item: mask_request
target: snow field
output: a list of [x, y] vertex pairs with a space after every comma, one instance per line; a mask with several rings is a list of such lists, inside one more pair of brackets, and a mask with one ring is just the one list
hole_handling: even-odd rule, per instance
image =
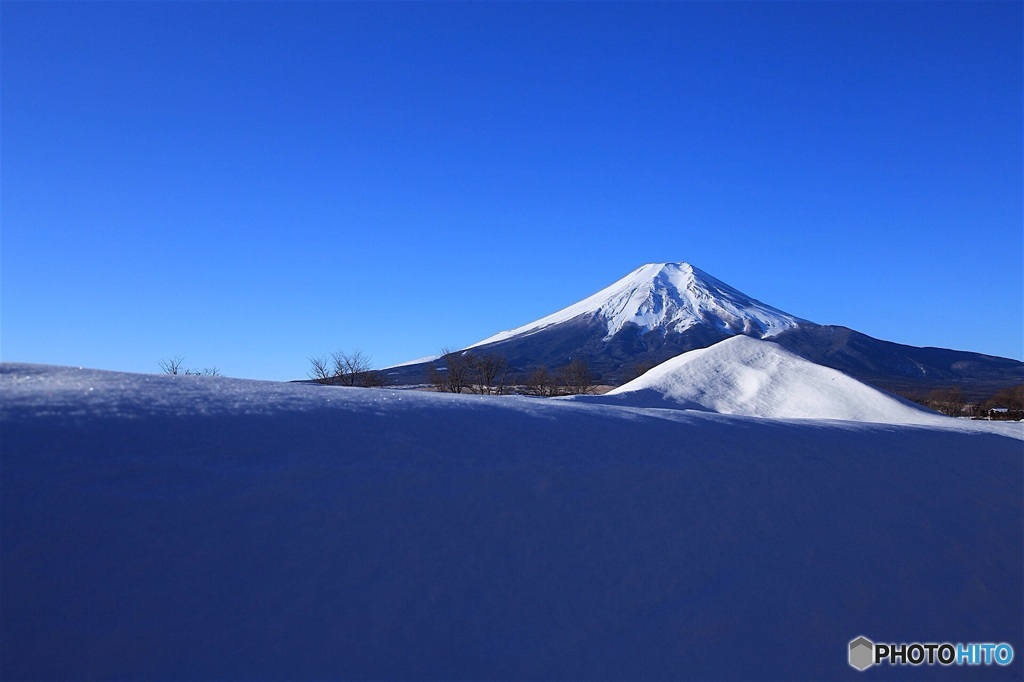
[[[9, 679], [863, 679], [846, 662], [846, 642], [861, 634], [878, 641], [1006, 641], [1022, 652], [1022, 430], [1019, 425], [902, 425], [813, 420], [791, 421], [625, 406], [241, 381], [221, 378], [148, 376], [5, 364], [0, 369], [0, 678]], [[892, 668], [886, 677], [958, 678], [964, 670]], [[1020, 676], [1018, 661], [1008, 667], [969, 671], [981, 677]]]

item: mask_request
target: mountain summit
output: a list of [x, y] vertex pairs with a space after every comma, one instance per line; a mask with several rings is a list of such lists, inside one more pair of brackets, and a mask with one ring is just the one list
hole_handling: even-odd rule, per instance
[[559, 324], [582, 318], [606, 325], [605, 340], [611, 339], [630, 324], [641, 334], [654, 331], [680, 334], [697, 325], [703, 325], [730, 335], [738, 334], [766, 338], [796, 327], [805, 321], [753, 299], [688, 263], [647, 263], [608, 287], [577, 303], [529, 324], [494, 335], [470, 347], [477, 347], [499, 342], [521, 335], [534, 333]]

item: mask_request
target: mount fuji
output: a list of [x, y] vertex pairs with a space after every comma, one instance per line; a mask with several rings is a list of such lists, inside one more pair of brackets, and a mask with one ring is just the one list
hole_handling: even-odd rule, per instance
[[583, 319], [606, 326], [604, 341], [610, 340], [631, 326], [641, 335], [653, 331], [682, 335], [697, 325], [719, 330], [729, 336], [737, 334], [766, 338], [799, 326], [802, 320], [754, 299], [687, 263], [656, 263], [642, 266], [614, 284], [571, 306], [527, 325], [497, 334], [475, 344], [471, 348], [484, 346], [536, 333], [557, 325]]
[[[1015, 360], [956, 350], [914, 347], [880, 340], [842, 326], [822, 325], [806, 320], [759, 301], [685, 261], [645, 264], [616, 282], [589, 297], [535, 321], [488, 337], [466, 348], [475, 352], [492, 352], [506, 357], [513, 369], [524, 372], [535, 366], [557, 367], [581, 356], [603, 383], [621, 384], [648, 368], [691, 350], [705, 348], [737, 335], [770, 340], [794, 354], [889, 391], [923, 391], [957, 384], [967, 395], [987, 396], [996, 390], [1024, 382], [1024, 363]], [[396, 383], [424, 382], [426, 362], [418, 361], [387, 370]]]

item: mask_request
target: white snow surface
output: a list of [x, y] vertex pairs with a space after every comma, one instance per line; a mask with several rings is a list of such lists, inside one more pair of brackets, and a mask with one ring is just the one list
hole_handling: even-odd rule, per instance
[[827, 419], [910, 424], [945, 424], [953, 420], [872, 387], [836, 370], [813, 363], [773, 343], [744, 336], [734, 336], [709, 347], [684, 353], [651, 369], [636, 379], [612, 390], [603, 396], [581, 397], [585, 400], [641, 407], [669, 407], [772, 418]]
[[642, 330], [662, 329], [673, 332], [681, 332], [697, 324], [705, 324], [733, 334], [745, 334], [768, 338], [798, 325], [803, 320], [753, 299], [686, 262], [646, 264], [608, 287], [579, 302], [536, 321], [511, 330], [501, 332], [470, 346], [476, 347], [535, 332], [582, 316], [595, 317], [607, 324], [607, 337], [611, 337], [628, 324], [635, 324]]
[[[708, 680], [861, 678], [847, 663], [846, 644], [860, 634], [879, 641], [1005, 641], [1024, 651], [1022, 518], [1024, 426], [952, 420], [917, 425], [759, 418], [675, 409], [234, 380], [220, 377], [140, 375], [35, 365], [0, 364], [0, 679], [411, 679]], [[962, 669], [892, 667], [884, 677], [957, 679]], [[1019, 667], [975, 671], [1012, 677]]]

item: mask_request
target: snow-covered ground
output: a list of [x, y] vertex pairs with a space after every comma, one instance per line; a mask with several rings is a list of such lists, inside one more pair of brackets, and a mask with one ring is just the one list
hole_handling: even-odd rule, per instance
[[[0, 372], [0, 678], [7, 679], [812, 679], [1021, 677], [1024, 654], [1024, 512], [1024, 425], [941, 420], [926, 425], [771, 419], [676, 409], [257, 382], [205, 377], [135, 375], [6, 363]], [[1018, 656], [1007, 668], [888, 668], [860, 673], [847, 665], [847, 642], [861, 634], [875, 641], [1009, 642]]]
[[813, 363], [773, 343], [744, 336], [735, 336], [707, 348], [687, 352], [655, 367], [636, 379], [601, 396], [576, 398], [590, 401], [641, 407], [665, 407], [774, 418], [807, 418], [914, 424], [945, 424], [950, 419], [867, 385], [839, 371]]

